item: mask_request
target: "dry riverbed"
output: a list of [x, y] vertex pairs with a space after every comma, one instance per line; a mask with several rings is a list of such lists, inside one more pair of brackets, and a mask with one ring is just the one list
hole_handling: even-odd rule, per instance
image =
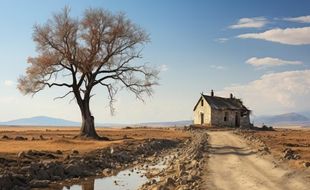
[[[136, 129], [129, 128], [125, 129], [110, 129], [106, 131], [100, 130], [99, 133], [103, 134], [113, 140], [108, 142], [102, 142], [84, 141], [89, 148], [85, 150], [85, 145], [79, 151], [79, 140], [72, 139], [74, 132], [71, 130], [69, 131], [57, 129], [47, 129], [43, 131], [33, 129], [31, 130], [5, 130], [1, 131], [2, 137], [0, 144], [6, 144], [15, 143], [19, 144], [19, 148], [11, 148], [16, 151], [16, 149], [20, 150], [25, 142], [24, 150], [17, 152], [12, 151], [10, 147], [0, 149], [0, 184], [1, 190], [42, 188], [57, 189], [62, 189], [66, 186], [82, 183], [87, 178], [99, 178], [116, 175], [118, 172], [135, 167], [147, 166], [159, 162], [158, 158], [168, 154], [169, 150], [174, 151], [181, 149], [186, 145], [185, 142], [192, 137], [191, 133], [187, 131], [175, 129]], [[65, 144], [66, 149], [60, 149], [50, 148], [48, 144], [54, 141]], [[36, 146], [42, 146], [42, 149], [33, 149], [30, 145], [35, 142]], [[36, 145], [40, 143], [44, 145]], [[101, 147], [99, 143], [103, 143]], [[141, 174], [141, 178], [145, 175]]]

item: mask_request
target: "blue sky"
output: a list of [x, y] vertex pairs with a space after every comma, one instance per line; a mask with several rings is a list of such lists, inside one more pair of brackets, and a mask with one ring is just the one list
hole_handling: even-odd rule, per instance
[[230, 0], [210, 1], [196, 0], [172, 1], [113, 0], [101, 1], [48, 1], [31, 0], [27, 1], [1, 1], [0, 18], [0, 121], [4, 121], [17, 118], [44, 115], [79, 121], [80, 115], [78, 108], [74, 103], [68, 104], [69, 99], [54, 101], [53, 97], [63, 94], [63, 89], [49, 89], [33, 97], [21, 95], [16, 88], [16, 79], [23, 74], [27, 65], [27, 57], [36, 55], [35, 46], [32, 40], [33, 24], [38, 23], [44, 23], [54, 13], [59, 11], [66, 5], [70, 6], [73, 17], [81, 18], [85, 9], [91, 7], [101, 7], [115, 13], [120, 11], [125, 12], [130, 19], [145, 29], [151, 35], [151, 42], [144, 48], [142, 61], [163, 68], [160, 77], [160, 86], [155, 87], [155, 94], [144, 103], [135, 100], [134, 96], [125, 91], [121, 92], [116, 103], [116, 115], [112, 117], [109, 113], [107, 93], [103, 90], [98, 89], [92, 103], [92, 110], [97, 122], [113, 122], [130, 123], [152, 121], [185, 120], [192, 118], [192, 109], [198, 99], [201, 92], [208, 93], [211, 89], [215, 89], [215, 94], [226, 96], [231, 92], [243, 100], [248, 107], [253, 110], [255, 115], [276, 114], [295, 111], [301, 112], [310, 110], [310, 104], [308, 100], [310, 96], [310, 16], [310, 1], [262, 1]]

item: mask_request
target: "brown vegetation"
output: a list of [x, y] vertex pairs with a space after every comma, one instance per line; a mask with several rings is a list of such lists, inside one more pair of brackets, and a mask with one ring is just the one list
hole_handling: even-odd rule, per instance
[[[171, 128], [170, 129], [148, 128], [117, 129], [107, 128], [98, 128], [98, 134], [107, 136], [112, 141], [82, 140], [73, 138], [79, 133], [79, 128], [47, 128], [25, 127], [7, 127], [5, 128], [0, 128], [0, 155], [10, 154], [13, 155], [21, 151], [32, 150], [36, 150], [57, 151], [55, 150], [68, 151], [77, 150], [82, 153], [89, 152], [93, 150], [119, 144], [120, 145], [129, 139], [133, 139], [133, 141], [141, 141], [152, 138], [159, 139], [181, 139], [189, 137], [189, 134], [182, 131]], [[27, 138], [27, 140], [14, 140], [17, 136]], [[10, 139], [3, 138], [5, 135]]]
[[[297, 168], [302, 168], [305, 162], [310, 162], [310, 129], [275, 129], [275, 131], [243, 131], [244, 135], [249, 136], [253, 136], [253, 142], [257, 139], [266, 145], [272, 154], [278, 159], [288, 163], [290, 167]], [[290, 153], [292, 156], [286, 154]], [[291, 157], [295, 155], [295, 157]]]

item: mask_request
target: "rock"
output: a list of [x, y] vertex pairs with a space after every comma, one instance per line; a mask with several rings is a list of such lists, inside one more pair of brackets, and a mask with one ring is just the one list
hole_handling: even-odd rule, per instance
[[44, 188], [48, 187], [48, 186], [50, 182], [49, 180], [37, 180], [33, 179], [35, 180], [31, 180], [29, 183], [32, 189], [33, 188]]
[[50, 179], [50, 177], [48, 173], [45, 169], [39, 169], [37, 172], [36, 178], [40, 180], [45, 180]]
[[14, 185], [11, 179], [11, 176], [7, 174], [3, 174], [5, 175], [0, 175], [0, 185], [1, 189], [5, 189], [3, 190], [8, 189], [6, 190], [12, 189], [13, 185]]
[[22, 151], [18, 153], [17, 157], [20, 158], [24, 158], [25, 157], [25, 153], [26, 152]]
[[102, 172], [102, 173], [104, 176], [108, 176], [112, 173], [111, 169], [107, 168], [105, 168]]
[[76, 155], [79, 154], [79, 151], [75, 150], [72, 150], [72, 154]]
[[41, 135], [39, 136], [40, 140], [44, 140], [46, 139], [42, 136], [44, 135]]
[[14, 139], [14, 140], [23, 141], [28, 140], [26, 137], [18, 136], [17, 135]]
[[192, 160], [190, 166], [193, 168], [198, 168], [199, 166], [199, 164], [197, 160]]
[[169, 186], [172, 185], [174, 186], [175, 181], [173, 181], [175, 180], [170, 177], [168, 177], [167, 179], [166, 177], [165, 184]]
[[4, 135], [3, 134], [2, 139], [7, 140], [11, 139], [6, 135]]
[[12, 175], [11, 179], [13, 184], [16, 186], [26, 186], [27, 181], [27, 177], [23, 175], [19, 174], [12, 174]]
[[83, 170], [80, 166], [71, 164], [69, 164], [69, 165], [65, 167], [65, 173], [70, 177], [78, 177], [83, 176]]
[[163, 190], [167, 188], [165, 188], [161, 185], [159, 185], [154, 187], [150, 190]]
[[63, 152], [59, 150], [55, 150], [57, 151], [54, 153], [59, 154], [63, 154]]
[[284, 155], [283, 153], [283, 158], [288, 159], [286, 160], [290, 160], [292, 159], [296, 160], [301, 158], [299, 154], [295, 153], [291, 148], [287, 148], [283, 151]]
[[59, 178], [63, 178], [64, 176], [65, 171], [63, 165], [61, 164], [57, 164], [53, 163], [49, 166], [48, 167], [48, 174], [52, 177], [58, 176]]
[[184, 165], [180, 163], [179, 164], [179, 160], [177, 160], [177, 169], [176, 170], [177, 176], [180, 176], [178, 177], [182, 176], [184, 169]]
[[190, 173], [190, 175], [188, 175], [187, 180], [188, 182], [192, 182], [193, 181], [193, 177]]
[[310, 167], [310, 162], [305, 162], [304, 161], [303, 166], [307, 168]]
[[71, 156], [70, 158], [70, 155], [66, 155], [64, 159], [65, 160], [70, 160]]

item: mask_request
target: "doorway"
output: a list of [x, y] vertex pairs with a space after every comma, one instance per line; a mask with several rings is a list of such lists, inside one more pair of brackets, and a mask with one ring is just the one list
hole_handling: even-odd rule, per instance
[[201, 120], [201, 124], [204, 124], [204, 113], [200, 113]]
[[236, 112], [235, 117], [235, 127], [240, 127], [240, 117], [238, 112]]

